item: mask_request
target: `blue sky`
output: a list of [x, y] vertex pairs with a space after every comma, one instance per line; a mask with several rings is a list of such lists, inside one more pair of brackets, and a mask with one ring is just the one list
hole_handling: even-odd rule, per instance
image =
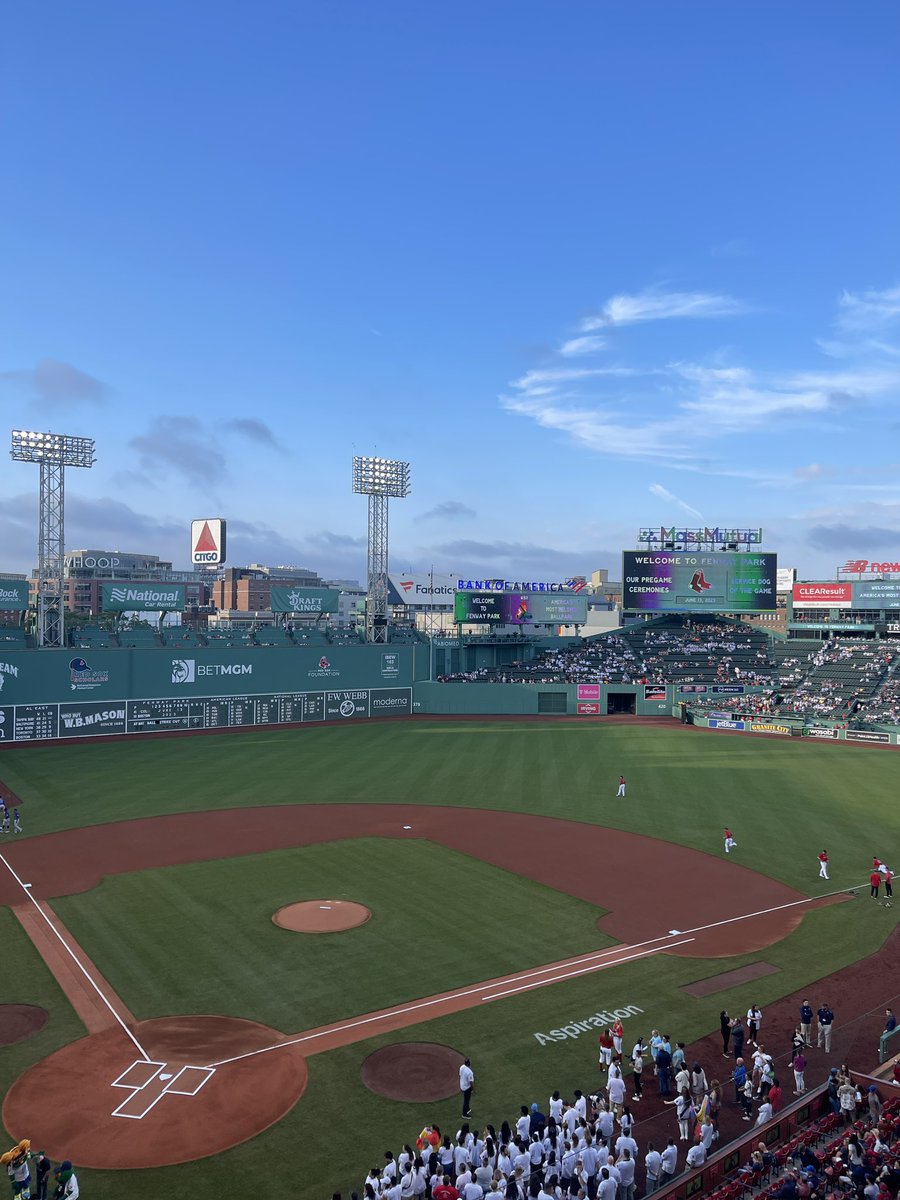
[[[894, 3], [582, 3], [148, 3], [92, 2], [12, 6], [0, 48], [2, 270], [0, 274], [0, 407], [5, 423], [96, 437], [97, 465], [68, 475], [67, 545], [155, 552], [188, 565], [190, 517], [228, 517], [230, 562], [298, 563], [331, 576], [362, 577], [365, 567], [366, 502], [350, 492], [351, 455], [373, 453], [412, 461], [413, 495], [391, 508], [391, 566], [526, 578], [613, 569], [643, 523], [762, 524], [768, 547], [807, 578], [828, 577], [847, 556], [900, 559], [900, 157], [898, 151], [900, 11]], [[36, 558], [37, 469], [6, 460], [0, 471], [0, 569], [29, 571]]]

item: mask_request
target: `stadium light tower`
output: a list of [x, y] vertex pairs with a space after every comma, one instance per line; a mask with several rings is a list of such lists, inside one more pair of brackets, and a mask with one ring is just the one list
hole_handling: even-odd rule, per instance
[[410, 492], [410, 466], [408, 462], [375, 457], [353, 456], [353, 492], [368, 496], [367, 602], [366, 621], [366, 635], [369, 642], [387, 642], [388, 577], [388, 498], [405, 498]]
[[66, 466], [91, 468], [95, 461], [95, 443], [93, 439], [51, 433], [12, 430], [11, 456], [13, 460], [36, 463], [40, 466], [38, 570], [37, 641], [39, 646], [63, 647], [64, 639], [64, 474]]

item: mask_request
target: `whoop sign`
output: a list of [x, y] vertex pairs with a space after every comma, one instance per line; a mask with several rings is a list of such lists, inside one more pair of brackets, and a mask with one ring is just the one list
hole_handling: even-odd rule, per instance
[[191, 562], [196, 565], [221, 565], [226, 559], [226, 520], [219, 518], [193, 520], [191, 524]]

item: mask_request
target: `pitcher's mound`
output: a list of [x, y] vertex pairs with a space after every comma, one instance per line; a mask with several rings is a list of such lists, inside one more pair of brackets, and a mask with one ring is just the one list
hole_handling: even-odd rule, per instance
[[314, 933], [322, 933], [342, 931], [362, 925], [370, 919], [371, 911], [363, 905], [351, 901], [335, 900], [311, 900], [284, 906], [275, 912], [272, 919], [278, 926], [295, 932]]
[[36, 1006], [19, 1004], [1, 1004], [0, 1009], [0, 1046], [10, 1045], [35, 1034], [47, 1023], [50, 1014], [44, 1009]]
[[387, 1098], [403, 1101], [437, 1101], [449, 1098], [459, 1091], [459, 1068], [464, 1060], [464, 1055], [449, 1047], [441, 1044], [412, 1042], [385, 1046], [374, 1052], [362, 1063], [361, 1080], [370, 1091]]
[[2, 1119], [13, 1138], [29, 1137], [54, 1159], [70, 1158], [80, 1166], [97, 1169], [150, 1168], [187, 1162], [217, 1154], [254, 1137], [282, 1118], [299, 1101], [307, 1082], [307, 1066], [298, 1046], [289, 1045], [263, 1054], [256, 1053], [286, 1040], [278, 1031], [251, 1021], [217, 1016], [183, 1016], [137, 1022], [133, 1031], [151, 1061], [145, 1061], [121, 1029], [115, 1028], [72, 1042], [31, 1067], [14, 1083], [3, 1102]]

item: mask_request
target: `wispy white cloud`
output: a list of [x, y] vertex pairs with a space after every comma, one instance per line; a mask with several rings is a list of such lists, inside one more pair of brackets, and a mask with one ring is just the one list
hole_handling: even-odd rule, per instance
[[713, 318], [737, 315], [746, 311], [746, 305], [729, 295], [700, 292], [666, 292], [655, 289], [649, 289], [637, 294], [618, 294], [608, 300], [599, 314], [585, 318], [580, 325], [581, 332], [586, 333], [614, 326], [623, 326], [640, 322], [681, 318]]
[[684, 429], [678, 422], [657, 422], [627, 421], [613, 411], [594, 408], [570, 406], [567, 397], [503, 396], [500, 401], [508, 412], [529, 417], [542, 427], [567, 434], [577, 443], [592, 451], [613, 456], [670, 461], [691, 458], [694, 452]]
[[558, 395], [559, 385], [573, 386], [587, 380], [603, 377], [629, 377], [642, 373], [634, 368], [617, 366], [594, 368], [562, 367], [530, 370], [518, 379], [510, 382], [510, 386], [525, 395], [531, 396]]
[[605, 348], [608, 344], [606, 338], [596, 335], [586, 335], [570, 339], [563, 343], [558, 352], [564, 357], [575, 357], [593, 354]]
[[900, 323], [900, 284], [883, 290], [872, 289], [859, 293], [844, 291], [839, 302], [839, 309], [836, 324], [837, 328], [846, 333], [877, 333]]
[[[660, 366], [623, 364], [604, 366], [565, 364], [530, 370], [511, 382], [500, 402], [508, 412], [528, 417], [542, 427], [564, 433], [581, 446], [604, 455], [667, 463], [674, 467], [752, 479], [758, 483], [795, 487], [816, 477], [813, 471], [748, 470], [742, 461], [732, 466], [710, 454], [717, 441], [727, 450], [729, 438], [786, 424], [812, 425], [821, 433], [826, 418], [843, 418], [848, 410], [882, 406], [900, 396], [900, 364], [879, 355], [875, 362], [861, 360], [839, 369], [767, 369], [729, 363], [720, 349], [703, 361], [676, 361]], [[633, 295], [616, 295], [607, 302], [601, 314], [582, 322], [582, 330], [602, 328], [607, 331], [599, 340], [607, 347], [617, 325], [676, 317], [711, 317], [744, 311], [740, 302], [724, 294], [650, 290]], [[896, 301], [892, 290], [857, 297], [845, 292], [842, 313], [875, 312], [883, 322], [900, 302], [900, 288]], [[585, 333], [562, 344], [562, 357], [573, 358], [598, 335]]]
[[695, 517], [699, 520], [704, 520], [703, 515], [695, 508], [660, 484], [655, 483], [648, 486], [651, 494], [664, 501], [675, 505], [690, 515]]

